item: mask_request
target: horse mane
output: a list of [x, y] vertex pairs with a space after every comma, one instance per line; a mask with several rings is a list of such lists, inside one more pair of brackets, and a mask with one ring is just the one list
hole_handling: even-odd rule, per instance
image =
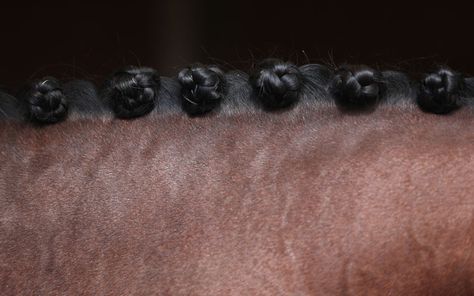
[[64, 83], [53, 77], [47, 77], [31, 82], [15, 96], [0, 91], [0, 120], [25, 121], [38, 125], [53, 124], [74, 117], [111, 116], [123, 119], [131, 119], [146, 116], [151, 113], [158, 114], [174, 114], [183, 112], [191, 117], [201, 117], [240, 112], [283, 112], [298, 106], [312, 105], [318, 102], [325, 104], [335, 104], [337, 108], [345, 112], [369, 112], [381, 104], [401, 104], [417, 106], [424, 112], [438, 114], [449, 114], [458, 109], [473, 104], [469, 99], [474, 93], [474, 78], [467, 77], [446, 67], [440, 67], [434, 72], [424, 74], [418, 81], [401, 72], [395, 71], [381, 71], [362, 65], [343, 65], [337, 68], [318, 64], [309, 64], [300, 66], [277, 59], [267, 59], [255, 66], [250, 74], [237, 70], [225, 72], [218, 66], [197, 64], [184, 68], [175, 78], [161, 77], [155, 69], [144, 67], [129, 67], [116, 72], [99, 87], [90, 81], [75, 80]]

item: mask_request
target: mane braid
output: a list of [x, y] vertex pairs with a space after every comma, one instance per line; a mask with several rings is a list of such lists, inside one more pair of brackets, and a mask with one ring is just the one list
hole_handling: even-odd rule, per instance
[[34, 123], [41, 124], [53, 124], [65, 120], [68, 113], [69, 104], [68, 100], [64, 94], [60, 81], [53, 77], [45, 77], [45, 78], [34, 81], [27, 86], [19, 95], [20, 101], [24, 110], [25, 119]]

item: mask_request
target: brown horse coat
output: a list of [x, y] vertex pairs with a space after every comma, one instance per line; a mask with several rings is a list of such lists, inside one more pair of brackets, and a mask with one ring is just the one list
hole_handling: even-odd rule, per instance
[[153, 115], [132, 121], [104, 119], [69, 120], [57, 125], [39, 128], [19, 123], [5, 123], [0, 126], [0, 295], [474, 295], [474, 257], [474, 112], [467, 108], [445, 117], [426, 114], [409, 105], [381, 106], [374, 113], [353, 115], [341, 113], [333, 106], [318, 104], [311, 107], [301, 105], [291, 111], [277, 114], [247, 113], [191, 119], [183, 115]]

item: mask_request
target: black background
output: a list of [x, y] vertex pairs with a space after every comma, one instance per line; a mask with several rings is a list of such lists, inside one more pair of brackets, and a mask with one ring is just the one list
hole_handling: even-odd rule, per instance
[[242, 1], [211, 0], [189, 1], [184, 0], [111, 2], [82, 0], [76, 1], [2, 2], [0, 22], [1, 49], [0, 62], [0, 85], [16, 88], [30, 79], [52, 74], [62, 79], [83, 78], [100, 82], [106, 75], [123, 66], [137, 64], [155, 67], [164, 75], [175, 75], [180, 68], [196, 61], [222, 64], [229, 69], [236, 68], [247, 70], [256, 60], [269, 56], [281, 57], [301, 64], [309, 62], [338, 63], [362, 63], [382, 68], [398, 69], [415, 73], [429, 69], [437, 64], [445, 64], [465, 73], [474, 73], [473, 10], [470, 6], [444, 2], [354, 1]]

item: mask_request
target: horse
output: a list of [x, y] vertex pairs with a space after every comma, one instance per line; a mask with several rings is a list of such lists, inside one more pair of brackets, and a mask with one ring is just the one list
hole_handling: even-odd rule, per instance
[[248, 74], [240, 70], [224, 71], [218, 66], [195, 64], [184, 69], [175, 77], [162, 77], [152, 68], [130, 67], [114, 73], [99, 87], [85, 79], [62, 82], [50, 76], [30, 83], [15, 96], [3, 91], [0, 102], [0, 285], [1, 295], [474, 295], [474, 141], [473, 80], [444, 66], [415, 80], [402, 72], [350, 65], [335, 67], [318, 64], [297, 65], [271, 58], [260, 63]]

